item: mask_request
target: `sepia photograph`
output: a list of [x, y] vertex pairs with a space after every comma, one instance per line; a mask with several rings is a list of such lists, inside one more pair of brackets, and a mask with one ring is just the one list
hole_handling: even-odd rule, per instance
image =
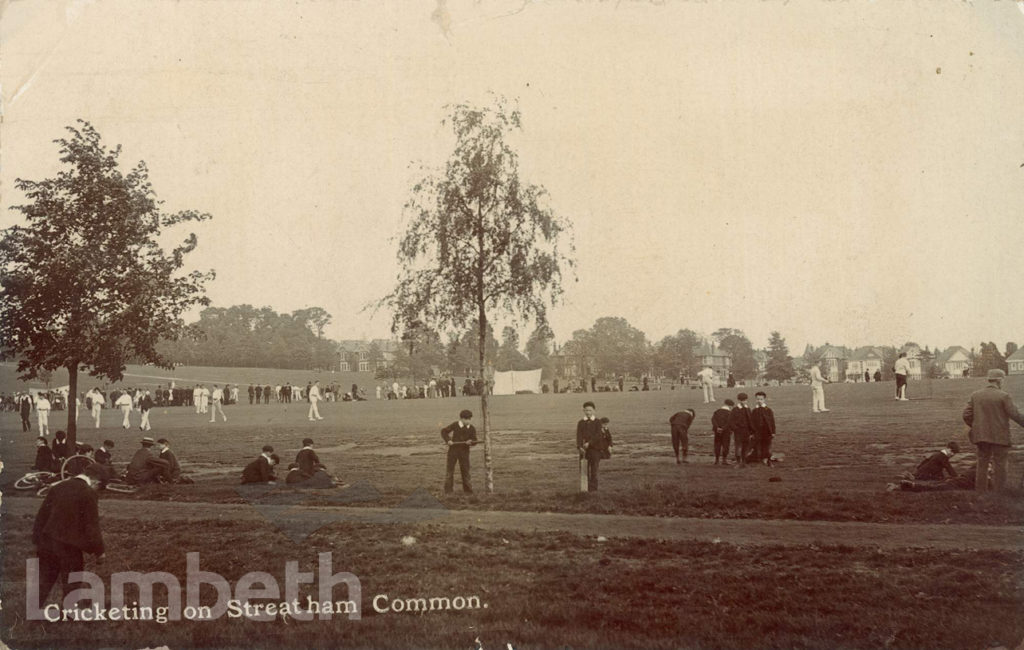
[[0, 19], [0, 648], [31, 648], [711, 648], [1024, 649], [1024, 3], [1019, 0], [294, 0], [3, 0]]

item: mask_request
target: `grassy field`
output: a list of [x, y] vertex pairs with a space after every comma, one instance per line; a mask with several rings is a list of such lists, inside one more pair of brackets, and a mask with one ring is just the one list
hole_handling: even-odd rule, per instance
[[[486, 647], [709, 647], [984, 647], [990, 641], [1015, 646], [1023, 637], [1022, 554], [981, 549], [959, 552], [916, 550], [883, 553], [869, 547], [773, 548], [615, 539], [603, 543], [578, 535], [451, 531], [432, 526], [332, 524], [296, 547], [271, 528], [233, 521], [203, 521], [202, 502], [246, 503], [236, 484], [241, 468], [269, 442], [289, 461], [306, 435], [314, 438], [322, 461], [347, 483], [372, 487], [372, 499], [347, 499], [345, 491], [295, 491], [282, 487], [264, 496], [268, 502], [395, 506], [422, 488], [450, 508], [758, 519], [995, 524], [1024, 524], [1024, 501], [1019, 490], [998, 497], [967, 492], [932, 494], [886, 492], [886, 485], [932, 450], [957, 439], [966, 451], [953, 460], [960, 468], [974, 460], [959, 414], [970, 392], [983, 385], [981, 380], [934, 381], [929, 399], [895, 402], [892, 383], [826, 386], [828, 413], [812, 414], [806, 385], [768, 389], [779, 427], [774, 449], [786, 456], [775, 468], [713, 466], [709, 408], [694, 390], [496, 397], [491, 401], [496, 493], [484, 494], [482, 445], [472, 449], [474, 496], [443, 495], [444, 452], [438, 431], [464, 408], [480, 409], [476, 398], [323, 404], [324, 422], [307, 422], [305, 404], [227, 407], [228, 422], [215, 424], [185, 408], [158, 409], [152, 414], [153, 437], [168, 437], [195, 486], [155, 486], [130, 497], [106, 495], [101, 503], [115, 499], [196, 501], [196, 523], [188, 530], [158, 521], [106, 525], [110, 557], [100, 571], [177, 569], [186, 550], [197, 550], [228, 578], [256, 569], [280, 573], [285, 560], [312, 561], [316, 550], [342, 549], [334, 567], [360, 576], [364, 594], [480, 588], [491, 598], [488, 610], [415, 616], [369, 614], [361, 621], [280, 624], [238, 621], [88, 626], [84, 644], [95, 645], [128, 637], [177, 645], [252, 645], [245, 640], [258, 633], [263, 647], [316, 645], [470, 647], [478, 635]], [[19, 565], [32, 550], [24, 538], [31, 520], [5, 523], [5, 639], [17, 646], [52, 646], [61, 629], [17, 621]], [[610, 420], [616, 445], [601, 469], [601, 492], [580, 496], [573, 431], [588, 396]], [[0, 417], [1, 484], [10, 499], [9, 484], [32, 463], [34, 434], [22, 434], [15, 414]], [[108, 436], [117, 442], [115, 461], [127, 462], [142, 433], [119, 429], [120, 415], [106, 410], [101, 430], [79, 419], [80, 439], [96, 444]], [[668, 417], [681, 408], [695, 408], [698, 417], [690, 432], [691, 463], [677, 467], [670, 448]], [[188, 369], [190, 378], [247, 383], [238, 369]], [[1011, 454], [1011, 485], [1020, 485], [1024, 460], [1019, 443]], [[1005, 387], [1024, 406], [1024, 378], [1012, 377]], [[12, 371], [0, 366], [0, 386], [11, 385]], [[412, 548], [397, 543], [406, 533], [420, 539]], [[923, 396], [924, 385], [911, 384], [911, 397]], [[146, 551], [127, 549], [144, 542]]]

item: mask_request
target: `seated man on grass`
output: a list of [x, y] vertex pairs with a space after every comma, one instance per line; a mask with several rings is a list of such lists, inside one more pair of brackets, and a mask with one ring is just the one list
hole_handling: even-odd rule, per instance
[[313, 449], [313, 440], [307, 437], [303, 442], [303, 446], [297, 454], [295, 463], [289, 466], [289, 471], [285, 479], [286, 484], [304, 487], [326, 488], [335, 487], [334, 483]]

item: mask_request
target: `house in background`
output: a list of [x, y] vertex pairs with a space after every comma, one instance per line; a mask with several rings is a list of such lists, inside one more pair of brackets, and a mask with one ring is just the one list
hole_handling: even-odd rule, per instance
[[[371, 372], [381, 368], [388, 368], [394, 363], [396, 351], [399, 345], [397, 341], [386, 339], [374, 339], [369, 341], [365, 340], [343, 340], [338, 342], [338, 348], [340, 361], [339, 366], [340, 371], [345, 372], [350, 371]], [[376, 358], [370, 358], [375, 356], [373, 347], [376, 346]]]
[[721, 381], [724, 385], [732, 366], [732, 358], [730, 353], [719, 348], [710, 342], [706, 341], [694, 348], [694, 355], [700, 367], [710, 366], [715, 374]]
[[972, 364], [970, 352], [961, 346], [951, 346], [937, 356], [935, 363], [941, 375], [947, 377], [956, 378], [968, 376], [972, 367]]
[[826, 345], [818, 352], [821, 363], [821, 369], [823, 376], [831, 382], [839, 382], [845, 378], [844, 373], [849, 354], [845, 349], [837, 346], [830, 345]]
[[900, 353], [906, 352], [910, 367], [908, 375], [908, 379], [913, 380], [921, 380], [923, 373], [921, 358], [922, 354], [922, 350], [917, 344], [908, 344], [899, 350]]
[[1024, 348], [1019, 348], [1006, 359], [1009, 375], [1024, 375]]
[[884, 354], [882, 350], [873, 346], [863, 346], [855, 350], [850, 356], [847, 362], [846, 377], [851, 380], [858, 382], [863, 382], [866, 371], [873, 380], [876, 372], [881, 372], [884, 360]]

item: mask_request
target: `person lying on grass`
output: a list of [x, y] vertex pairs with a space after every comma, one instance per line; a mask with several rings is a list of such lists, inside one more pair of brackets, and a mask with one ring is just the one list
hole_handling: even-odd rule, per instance
[[[929, 455], [920, 462], [916, 468], [912, 480], [939, 481], [944, 479], [944, 473], [948, 473], [950, 478], [955, 478], [957, 473], [949, 461], [960, 449], [957, 442], [951, 440], [946, 447]], [[909, 481], [911, 477], [906, 477]]]
[[[970, 467], [961, 475], [954, 476], [943, 480], [913, 480], [905, 479], [900, 481], [897, 487], [901, 490], [915, 492], [960, 490], [975, 490], [975, 484], [976, 464]], [[891, 491], [896, 489], [897, 485], [890, 483], [887, 489]]]

